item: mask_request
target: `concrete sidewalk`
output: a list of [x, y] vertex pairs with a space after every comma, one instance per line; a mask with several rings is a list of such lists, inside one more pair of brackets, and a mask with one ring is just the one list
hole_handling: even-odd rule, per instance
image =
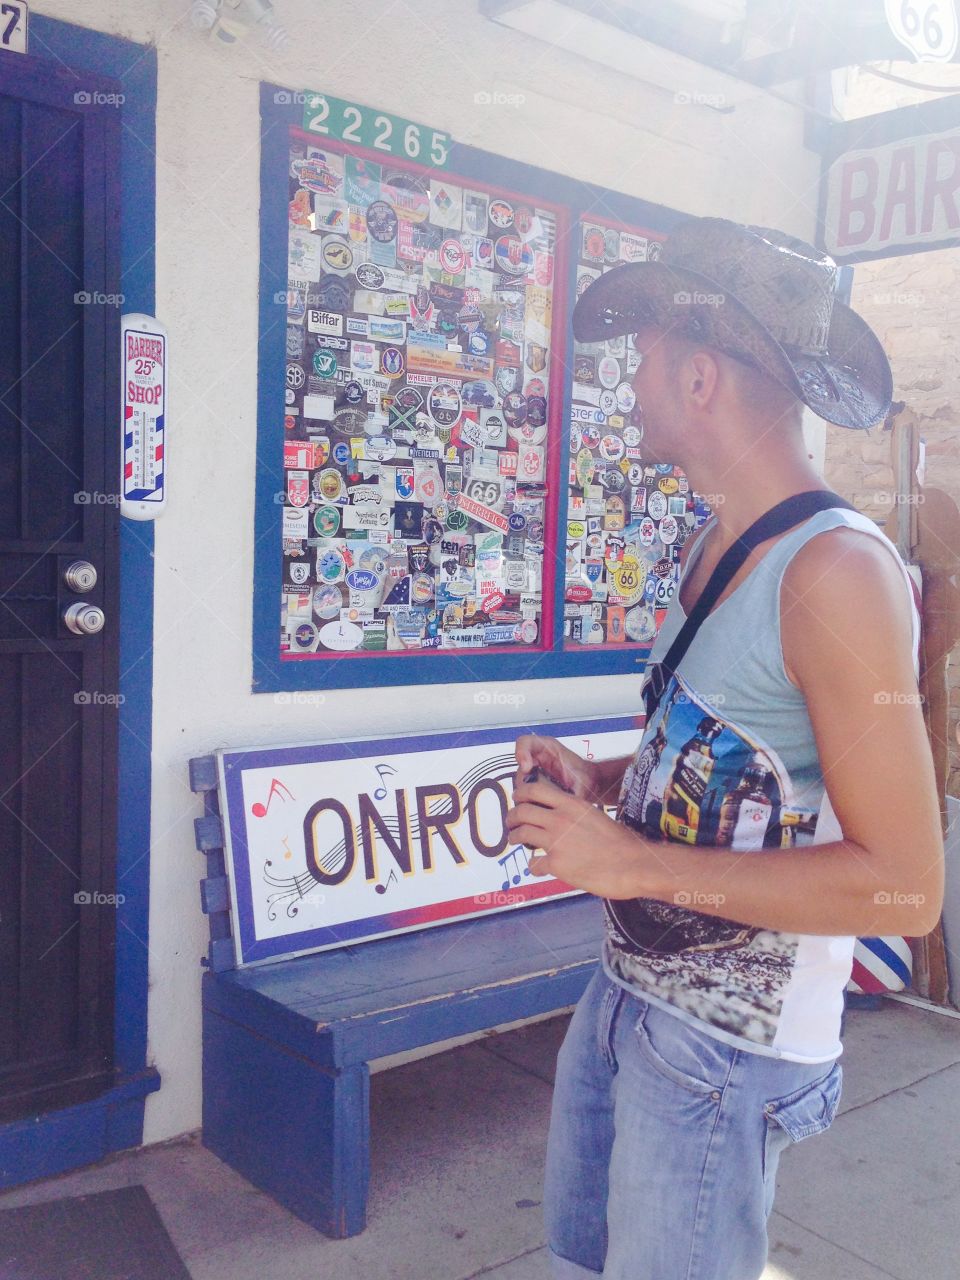
[[[153, 1198], [194, 1280], [422, 1280], [548, 1280], [541, 1213], [542, 1171], [554, 1060], [568, 1019], [563, 1017], [484, 1040], [376, 1075], [372, 1081], [373, 1171], [368, 1230], [349, 1241], [329, 1241], [281, 1209], [203, 1149], [195, 1137], [114, 1158], [100, 1165], [0, 1195], [0, 1208], [143, 1182]], [[782, 1160], [766, 1280], [950, 1280], [960, 1277], [960, 1020], [886, 1000], [881, 1011], [847, 1014], [844, 1092], [840, 1113], [827, 1134], [788, 1150]]]

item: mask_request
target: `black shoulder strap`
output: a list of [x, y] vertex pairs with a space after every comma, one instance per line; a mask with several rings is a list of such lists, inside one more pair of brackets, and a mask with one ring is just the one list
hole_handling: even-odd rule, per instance
[[780, 502], [759, 517], [727, 550], [721, 558], [690, 614], [685, 621], [662, 661], [647, 665], [646, 678], [642, 691], [648, 721], [655, 711], [666, 687], [704, 620], [723, 591], [755, 547], [769, 538], [787, 531], [819, 511], [836, 508], [856, 510], [850, 503], [830, 491], [816, 490], [796, 494]]

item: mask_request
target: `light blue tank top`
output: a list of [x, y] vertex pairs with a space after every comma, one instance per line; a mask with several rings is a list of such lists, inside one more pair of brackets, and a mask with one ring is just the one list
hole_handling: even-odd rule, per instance
[[[844, 524], [880, 539], [898, 560], [910, 598], [915, 661], [920, 628], [908, 574], [892, 544], [868, 517], [841, 507], [815, 514], [775, 542], [739, 586], [706, 617], [668, 685], [625, 774], [617, 818], [651, 837], [728, 851], [795, 849], [842, 838], [826, 794], [813, 731], [803, 695], [785, 674], [780, 635], [780, 591], [785, 570], [801, 547], [819, 533]], [[613, 980], [711, 1034], [745, 1049], [800, 1062], [830, 1061], [840, 1053], [839, 1027], [845, 986], [850, 976], [854, 938], [791, 934], [747, 926], [698, 911], [695, 888], [681, 902], [669, 904], [650, 899], [605, 903], [604, 967]], [[676, 590], [653, 647], [651, 661], [663, 659], [685, 618]], [[694, 566], [716, 522], [710, 520], [692, 550], [684, 574]]]

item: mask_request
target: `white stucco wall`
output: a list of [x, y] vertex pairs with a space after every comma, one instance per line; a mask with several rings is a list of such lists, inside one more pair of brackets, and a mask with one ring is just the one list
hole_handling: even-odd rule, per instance
[[[794, 109], [763, 95], [722, 115], [497, 26], [479, 15], [477, 0], [275, 0], [293, 39], [288, 53], [273, 55], [255, 38], [235, 49], [212, 47], [188, 25], [189, 0], [34, 0], [32, 10], [155, 45], [159, 52], [157, 312], [170, 329], [169, 509], [156, 526], [153, 777], [149, 1053], [163, 1076], [163, 1089], [148, 1100], [146, 1142], [158, 1141], [200, 1124], [199, 959], [206, 949], [206, 922], [199, 910], [197, 884], [204, 862], [194, 848], [193, 819], [200, 809], [187, 784], [187, 759], [219, 747], [448, 727], [622, 711], [637, 702], [638, 678], [546, 680], [488, 689], [525, 695], [523, 707], [476, 705], [473, 685], [448, 686], [434, 699], [410, 688], [328, 693], [322, 706], [277, 705], [271, 695], [251, 695], [254, 466], [256, 423], [258, 242], [258, 81], [320, 89], [447, 130], [458, 140], [680, 209], [775, 225], [809, 238], [813, 235], [819, 163], [802, 145], [802, 116]], [[483, 91], [525, 97], [521, 105], [477, 106], [473, 95]], [[716, 87], [694, 82], [675, 86], [689, 97]]]

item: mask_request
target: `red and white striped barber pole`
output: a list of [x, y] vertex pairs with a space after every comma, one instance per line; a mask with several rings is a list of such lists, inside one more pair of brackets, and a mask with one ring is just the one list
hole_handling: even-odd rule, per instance
[[911, 983], [912, 969], [912, 955], [907, 939], [897, 936], [878, 938], [858, 938], [855, 943], [852, 973], [846, 989], [855, 994], [873, 995], [904, 990]]

